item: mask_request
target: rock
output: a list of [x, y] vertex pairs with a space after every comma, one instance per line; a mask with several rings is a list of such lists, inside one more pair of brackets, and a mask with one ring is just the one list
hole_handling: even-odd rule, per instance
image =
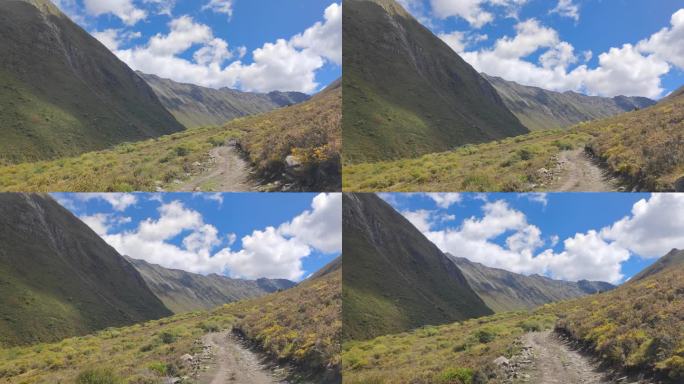
[[193, 167], [194, 166], [198, 167], [201, 166], [201, 163], [197, 161], [193, 163]]
[[500, 356], [493, 361], [494, 364], [498, 366], [508, 366], [510, 363], [508, 359], [503, 356]]
[[161, 187], [157, 186], [155, 189], [156, 192], [164, 192], [164, 189]]
[[299, 161], [296, 157], [292, 155], [288, 155], [285, 160], [286, 163], [288, 167], [295, 167], [301, 165], [301, 161]]
[[180, 357], [180, 360], [184, 362], [188, 362], [193, 361], [194, 357], [192, 355], [188, 354], [185, 354]]

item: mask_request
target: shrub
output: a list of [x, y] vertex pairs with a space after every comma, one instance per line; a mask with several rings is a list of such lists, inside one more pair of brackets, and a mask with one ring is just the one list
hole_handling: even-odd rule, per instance
[[481, 343], [485, 344], [493, 341], [496, 337], [496, 332], [490, 329], [481, 329], [483, 330], [478, 330], [475, 334], [475, 338]]
[[538, 332], [542, 330], [543, 328], [541, 324], [537, 321], [533, 320], [525, 320], [520, 323], [519, 326], [521, 328], [526, 332]]
[[439, 373], [437, 380], [439, 383], [448, 384], [472, 384], [473, 375], [473, 371], [471, 369], [463, 368], [449, 368]]
[[176, 341], [177, 336], [173, 334], [165, 331], [166, 332], [162, 332], [159, 337], [162, 343], [166, 344], [170, 344]]
[[119, 384], [123, 383], [122, 379], [113, 373], [112, 369], [106, 368], [99, 368], [95, 369], [88, 369], [80, 373], [77, 378], [76, 381], [77, 384]]
[[167, 372], [167, 364], [166, 364], [162, 362], [154, 362], [150, 364], [149, 363], [148, 368], [161, 376], [165, 375]]

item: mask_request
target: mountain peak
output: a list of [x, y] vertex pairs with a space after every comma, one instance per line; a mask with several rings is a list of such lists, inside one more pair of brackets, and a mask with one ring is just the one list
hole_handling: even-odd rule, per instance
[[33, 5], [40, 11], [44, 13], [51, 14], [57, 16], [65, 16], [58, 7], [49, 0], [19, 0]]

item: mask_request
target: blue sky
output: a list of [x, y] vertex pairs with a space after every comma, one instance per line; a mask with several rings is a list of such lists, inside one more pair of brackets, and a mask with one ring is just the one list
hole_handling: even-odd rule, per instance
[[315, 92], [341, 76], [341, 2], [329, 0], [98, 0], [52, 0], [72, 19], [97, 38], [134, 69], [177, 80], [216, 88], [225, 86], [252, 91], [267, 92], [273, 90]]
[[637, 273], [674, 248], [684, 249], [684, 197], [677, 194], [621, 194], [587, 193], [513, 194], [503, 193], [478, 194], [465, 193], [461, 194], [379, 194], [408, 219], [443, 251], [491, 266], [526, 274], [537, 273], [556, 278], [575, 281], [581, 279], [598, 280], [620, 283]]
[[[680, 0], [405, 0], [398, 0], [424, 24], [441, 37], [479, 71], [527, 84], [559, 90], [573, 90], [606, 96], [622, 94], [659, 98], [684, 84], [684, 10], [674, 16], [684, 5]], [[500, 49], [496, 49], [498, 40], [507, 41]], [[546, 52], [545, 67], [540, 59]]]
[[301, 280], [316, 271], [339, 255], [341, 251], [341, 198], [338, 194], [283, 193], [272, 194], [240, 193], [210, 194], [174, 193], [156, 194], [146, 193], [132, 194], [124, 193], [102, 194], [58, 194], [51, 195], [80, 218], [122, 254], [168, 267], [204, 274], [217, 273], [229, 276], [253, 279], [263, 277]]

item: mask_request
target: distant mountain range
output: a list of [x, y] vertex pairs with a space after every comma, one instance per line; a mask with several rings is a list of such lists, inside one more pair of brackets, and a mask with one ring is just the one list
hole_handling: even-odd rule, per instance
[[497, 312], [511, 311], [525, 309], [531, 309], [547, 303], [575, 298], [590, 294], [603, 292], [616, 288], [612, 284], [604, 282], [595, 282], [584, 280], [573, 282], [552, 279], [538, 275], [528, 276], [490, 267], [448, 254], [446, 255], [459, 267], [471, 286], [490, 308]]
[[537, 275], [528, 276], [489, 267], [443, 253], [395, 209], [374, 194], [345, 194], [343, 200], [343, 251], [344, 255], [343, 296], [344, 317], [343, 334], [344, 339], [360, 340], [404, 331], [426, 325], [442, 324], [484, 316], [497, 312], [527, 310], [549, 303], [612, 290], [615, 286], [604, 282], [580, 281], [576, 282], [560, 281]]
[[466, 278], [457, 266], [405, 218], [384, 201], [373, 194], [345, 194], [343, 198], [343, 261], [344, 265], [343, 284], [343, 339], [366, 339], [385, 334], [401, 332], [428, 324], [442, 324], [486, 315], [494, 313], [470, 286]]
[[343, 122], [344, 158], [345, 163], [358, 163], [417, 156], [428, 153], [448, 150], [465, 144], [485, 142], [529, 132], [508, 109], [494, 87], [440, 39], [416, 20], [394, 0], [349, 0], [343, 2], [343, 58], [344, 78]]
[[224, 304], [240, 300], [262, 296], [266, 294], [290, 288], [297, 284], [285, 279], [263, 279], [253, 280], [233, 279], [215, 274], [205, 276], [175, 269], [168, 269], [148, 262], [127, 257], [128, 261], [138, 270], [154, 294], [171, 310], [175, 313], [179, 313], [205, 309], [211, 309]]
[[66, 337], [85, 334], [111, 326], [121, 326], [169, 316], [171, 312], [153, 293], [135, 268], [85, 224], [47, 195], [25, 194], [0, 194], [0, 344], [9, 345], [54, 341]]
[[162, 105], [153, 91], [142, 79], [96, 39], [74, 23], [48, 0], [3, 0], [0, 5], [0, 110], [0, 162], [10, 163], [55, 158], [105, 148], [121, 142], [145, 139], [179, 131], [184, 128]]
[[174, 115], [177, 120], [188, 128], [223, 124], [235, 118], [266, 112], [274, 109], [299, 103], [309, 99], [309, 95], [298, 92], [279, 92], [261, 93], [243, 92], [227, 88], [216, 89], [190, 84], [176, 82], [172, 80], [161, 78], [155, 75], [137, 72], [151, 87], [159, 98], [163, 106]]
[[578, 123], [608, 117], [654, 105], [656, 101], [643, 97], [633, 97], [619, 96], [611, 98], [585, 95], [570, 91], [561, 93], [547, 90], [538, 87], [526, 86], [497, 77], [482, 74], [495, 88], [510, 111], [530, 130], [539, 130], [569, 127]]

